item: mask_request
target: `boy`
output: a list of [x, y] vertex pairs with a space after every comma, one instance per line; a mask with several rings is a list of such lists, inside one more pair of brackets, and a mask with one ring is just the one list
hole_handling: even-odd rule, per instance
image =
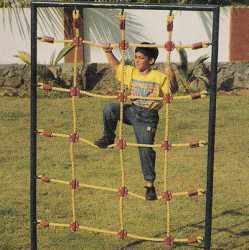
[[[166, 75], [156, 70], [151, 69], [151, 67], [155, 62], [158, 56], [158, 48], [152, 48], [136, 47], [134, 61], [135, 66], [126, 65], [124, 68], [124, 84], [130, 89], [131, 95], [137, 96], [156, 97], [162, 96], [166, 94], [168, 90], [168, 85], [170, 82], [171, 88], [171, 92], [176, 92], [178, 88], [174, 73], [169, 67], [166, 74], [171, 75], [172, 80], [169, 80]], [[139, 99], [134, 99], [131, 104], [125, 104], [123, 119], [124, 123], [133, 126], [136, 138], [138, 144], [153, 144], [158, 122], [159, 120], [158, 111], [162, 106], [162, 101], [147, 100]], [[155, 172], [155, 166], [156, 154], [152, 147], [139, 147], [139, 152], [142, 171], [145, 182], [146, 191], [145, 196], [146, 200], [156, 200], [157, 198], [154, 183], [156, 175]], [[120, 116], [120, 103], [110, 103], [105, 105], [103, 111], [103, 118], [104, 126], [103, 137], [95, 141], [95, 145], [101, 148], [105, 148], [114, 143], [116, 126]], [[122, 68], [118, 59], [113, 55], [111, 47], [107, 46], [104, 49], [108, 62], [114, 69], [117, 80], [121, 81]], [[150, 43], [141, 43], [145, 45]]]

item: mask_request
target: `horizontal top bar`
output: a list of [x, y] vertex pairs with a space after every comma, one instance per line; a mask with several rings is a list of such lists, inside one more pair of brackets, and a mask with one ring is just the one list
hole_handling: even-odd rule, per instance
[[219, 6], [215, 5], [194, 5], [166, 4], [151, 4], [119, 3], [111, 3], [89, 2], [82, 2], [78, 1], [74, 2], [62, 2], [54, 0], [40, 1], [42, 0], [32, 0], [31, 5], [35, 7], [74, 7], [91, 8], [95, 8], [128, 9], [139, 9], [160, 10], [176, 10], [197, 11], [213, 11], [219, 8]]

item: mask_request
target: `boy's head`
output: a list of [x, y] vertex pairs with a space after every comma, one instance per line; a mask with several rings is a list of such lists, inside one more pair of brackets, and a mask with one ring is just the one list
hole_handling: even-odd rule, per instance
[[[135, 66], [138, 70], [142, 72], [150, 68], [155, 62], [157, 58], [159, 53], [157, 48], [153, 48], [137, 47], [135, 50]], [[149, 44], [151, 43], [145, 42], [141, 43], [142, 44]]]

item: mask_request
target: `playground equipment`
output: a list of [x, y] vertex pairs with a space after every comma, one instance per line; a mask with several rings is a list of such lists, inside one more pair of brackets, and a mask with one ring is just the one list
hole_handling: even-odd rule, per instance
[[[125, 40], [125, 20], [124, 9], [130, 7], [124, 4], [71, 3], [45, 2], [32, 1], [32, 87], [31, 108], [32, 112], [31, 117], [31, 243], [32, 250], [37, 248], [37, 234], [36, 236], [37, 225], [44, 227], [60, 227], [69, 228], [73, 232], [81, 229], [94, 232], [104, 233], [116, 236], [121, 239], [128, 237], [138, 239], [163, 242], [167, 246], [171, 246], [176, 242], [192, 244], [201, 242], [203, 237], [189, 237], [182, 239], [174, 238], [170, 231], [170, 204], [173, 198], [179, 196], [185, 196], [189, 197], [203, 195], [206, 193], [206, 208], [205, 249], [210, 249], [211, 241], [212, 190], [213, 182], [214, 137], [215, 121], [216, 80], [217, 58], [218, 26], [219, 9], [214, 6], [204, 7], [200, 6], [148, 5], [132, 5], [132, 8], [171, 9], [194, 10], [206, 10], [213, 11], [213, 40], [211, 44], [207, 42], [200, 42], [189, 45], [177, 45], [172, 41], [173, 21], [173, 16], [171, 12], [166, 21], [167, 39], [164, 44], [145, 45], [130, 43]], [[116, 96], [107, 96], [94, 94], [89, 92], [80, 90], [77, 85], [76, 73], [78, 48], [83, 44], [100, 48], [102, 48], [106, 45], [98, 44], [84, 40], [79, 34], [79, 29], [80, 21], [79, 12], [75, 7], [96, 7], [121, 8], [120, 21], [120, 43], [110, 44], [114, 48], [119, 48], [121, 52], [121, 64], [124, 68], [125, 53], [128, 48], [133, 48], [139, 46], [165, 48], [167, 55], [167, 64], [170, 64], [170, 60], [171, 54], [174, 49], [179, 47], [197, 49], [204, 48], [212, 44], [212, 86], [210, 94], [209, 137], [208, 143], [201, 140], [187, 143], [176, 144], [169, 142], [169, 105], [176, 100], [181, 99], [187, 99], [192, 100], [206, 97], [206, 92], [197, 93], [187, 96], [172, 96], [168, 87], [168, 94], [162, 97], [153, 98], [127, 95], [124, 88], [124, 80], [122, 76], [120, 90]], [[75, 171], [74, 148], [75, 143], [84, 143], [90, 146], [96, 147], [91, 141], [80, 137], [77, 127], [77, 115], [75, 105], [77, 98], [81, 95], [86, 95], [100, 98], [115, 99], [119, 100], [120, 104], [120, 121], [117, 141], [109, 147], [115, 147], [119, 150], [121, 171], [121, 185], [115, 189], [114, 188], [91, 185], [85, 183], [81, 183], [76, 177]], [[144, 200], [144, 197], [129, 190], [126, 184], [123, 154], [126, 147], [142, 147], [148, 147], [161, 148], [164, 154], [164, 183], [163, 191], [157, 199], [165, 201], [166, 207], [166, 236], [163, 238], [156, 238], [146, 237], [127, 232], [124, 221], [124, 199], [128, 196], [132, 196]], [[53, 43], [60, 42], [74, 44], [73, 88], [69, 89], [65, 89], [53, 87], [51, 84], [37, 83], [36, 76], [36, 37], [37, 7], [44, 7], [46, 6], [63, 7], [70, 6], [74, 6], [73, 17], [73, 29], [74, 37], [70, 40], [57, 41], [52, 37], [38, 37], [41, 42]], [[165, 123], [164, 138], [161, 144], [152, 144], [154, 145], [130, 143], [126, 141], [123, 134], [123, 104], [129, 99], [139, 99], [162, 100], [164, 104]], [[172, 192], [168, 190], [168, 157], [169, 151], [176, 147], [189, 147], [194, 148], [204, 146], [208, 144], [208, 163], [207, 190], [201, 189], [188, 192]], [[80, 225], [76, 218], [75, 203], [75, 192], [81, 187], [118, 193], [119, 197], [119, 223], [120, 227], [118, 231], [113, 231]], [[71, 97], [72, 103], [73, 125], [72, 133], [68, 135], [42, 129], [37, 129], [36, 124], [36, 86], [46, 91], [60, 91], [67, 92]], [[69, 145], [72, 173], [70, 181], [63, 181], [36, 174], [36, 138], [37, 134], [47, 137], [61, 137], [69, 139]], [[68, 224], [62, 224], [48, 221], [36, 218], [36, 185], [37, 179], [46, 183], [53, 182], [71, 186], [72, 208], [72, 221]]]

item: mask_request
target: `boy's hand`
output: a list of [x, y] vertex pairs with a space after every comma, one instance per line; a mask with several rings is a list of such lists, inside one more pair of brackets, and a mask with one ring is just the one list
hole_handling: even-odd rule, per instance
[[108, 44], [103, 46], [103, 49], [105, 53], [112, 53], [113, 48], [112, 48], [110, 43]]
[[106, 45], [105, 45], [102, 47], [104, 51], [106, 54], [107, 59], [109, 64], [114, 68], [118, 65], [119, 65], [120, 62], [118, 60], [114, 55], [112, 52], [113, 48], [110, 43]]

